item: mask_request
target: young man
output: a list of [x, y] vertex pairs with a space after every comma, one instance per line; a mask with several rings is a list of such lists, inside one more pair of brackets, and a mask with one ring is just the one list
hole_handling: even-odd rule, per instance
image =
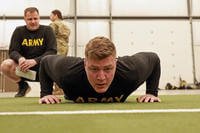
[[33, 7], [29, 7], [24, 10], [24, 19], [26, 23], [26, 25], [17, 27], [14, 31], [10, 42], [9, 53], [10, 59], [7, 59], [3, 61], [1, 65], [1, 69], [2, 73], [15, 82], [19, 84], [19, 90], [15, 97], [23, 97], [28, 91], [30, 89], [28, 84], [24, 81], [28, 79], [26, 79], [16, 75], [15, 71], [17, 66], [22, 72], [26, 72], [30, 69], [33, 70], [37, 72], [35, 81], [39, 81], [39, 75], [38, 77], [39, 70], [39, 66], [41, 58], [47, 55], [52, 54], [56, 54], [57, 50], [56, 49], [56, 39], [52, 29], [50, 26], [46, 26], [42, 25], [39, 24], [40, 20], [39, 12], [37, 8]]
[[75, 102], [81, 103], [90, 102], [124, 102], [129, 95], [134, 91], [142, 84], [146, 81], [146, 94], [139, 97], [137, 99], [138, 102], [160, 102], [161, 100], [157, 97], [158, 93], [158, 88], [160, 76], [160, 61], [158, 56], [154, 53], [143, 52], [130, 56], [125, 56], [116, 58], [116, 49], [114, 45], [108, 38], [102, 37], [96, 37], [90, 40], [86, 46], [85, 53], [85, 58], [73, 57], [68, 57], [56, 55], [49, 55], [42, 59], [41, 64], [40, 70], [41, 96], [38, 103], [52, 104], [61, 102], [59, 98], [53, 95], [52, 96], [53, 84], [54, 80], [59, 87], [63, 89], [66, 99], [71, 100]]

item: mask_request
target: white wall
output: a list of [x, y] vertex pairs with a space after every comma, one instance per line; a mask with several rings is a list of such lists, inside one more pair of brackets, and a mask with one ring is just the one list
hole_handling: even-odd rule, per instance
[[40, 15], [50, 15], [51, 10], [57, 9], [61, 10], [64, 14], [65, 15], [73, 14], [74, 12], [74, 8], [73, 3], [74, 0], [40, 0], [5, 0], [0, 0], [1, 4], [0, 5], [0, 15], [6, 14], [4, 15], [9, 16], [18, 16], [23, 15], [24, 11], [25, 8], [30, 6], [34, 6], [38, 8], [40, 13]]
[[77, 0], [77, 15], [82, 16], [108, 16], [109, 14], [109, 0]]
[[194, 36], [194, 48], [195, 62], [196, 77], [199, 82], [200, 80], [200, 61], [199, 63], [200, 59], [200, 20], [194, 20], [193, 22]]
[[[200, 59], [200, 19], [194, 19], [192, 24], [193, 26], [193, 30], [194, 38], [193, 36], [194, 46], [194, 50], [195, 62], [195, 66], [196, 70], [195, 68], [196, 76], [197, 80], [200, 81], [200, 61], [199, 63]], [[192, 16], [200, 16], [200, 1], [198, 0], [192, 0]]]
[[[193, 80], [192, 68], [191, 47], [190, 25], [188, 21], [176, 20], [177, 21], [165, 20], [133, 20], [135, 21], [129, 20], [123, 21], [119, 20], [113, 22], [113, 39], [116, 45], [118, 52], [119, 56], [127, 55], [131, 55], [138, 52], [147, 51], [152, 51], [158, 54], [161, 59], [161, 66], [162, 70], [161, 77], [161, 81], [160, 84], [163, 89], [167, 82], [169, 82], [177, 86], [179, 82], [179, 76], [192, 84]], [[123, 28], [118, 28], [122, 26], [123, 24]]]
[[119, 0], [112, 0], [113, 3], [112, 8], [112, 14], [115, 16], [185, 16], [187, 13], [187, 0], [125, 0], [127, 1]]

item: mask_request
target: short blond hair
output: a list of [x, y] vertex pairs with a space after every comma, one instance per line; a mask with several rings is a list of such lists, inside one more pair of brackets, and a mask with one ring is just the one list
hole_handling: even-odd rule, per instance
[[102, 36], [97, 36], [99, 37], [96, 37], [90, 40], [87, 44], [85, 50], [85, 57], [88, 58], [100, 60], [105, 58], [111, 55], [114, 57], [116, 57], [116, 49], [114, 44], [111, 40], [107, 38]]

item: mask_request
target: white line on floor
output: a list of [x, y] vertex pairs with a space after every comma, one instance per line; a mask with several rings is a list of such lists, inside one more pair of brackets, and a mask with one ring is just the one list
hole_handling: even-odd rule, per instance
[[200, 112], [200, 109], [196, 108], [198, 109], [158, 109], [142, 110], [88, 110], [72, 111], [40, 111], [24, 112], [0, 112], [0, 115], [63, 115], [80, 114], [108, 114], [125, 113], [169, 113], [186, 112]]

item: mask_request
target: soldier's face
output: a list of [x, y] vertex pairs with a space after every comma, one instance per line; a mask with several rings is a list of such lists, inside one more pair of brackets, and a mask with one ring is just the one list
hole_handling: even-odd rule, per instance
[[115, 74], [116, 68], [116, 58], [112, 56], [110, 56], [100, 60], [90, 59], [86, 58], [84, 62], [85, 66], [85, 70], [87, 75], [88, 80], [91, 85], [97, 93], [103, 93], [107, 91], [109, 87], [113, 80]]
[[52, 12], [50, 15], [50, 19], [51, 21], [55, 21], [55, 16]]
[[37, 30], [39, 27], [40, 18], [39, 14], [35, 11], [36, 12], [27, 12], [25, 16], [24, 15], [24, 19], [26, 23], [27, 28], [32, 31]]

